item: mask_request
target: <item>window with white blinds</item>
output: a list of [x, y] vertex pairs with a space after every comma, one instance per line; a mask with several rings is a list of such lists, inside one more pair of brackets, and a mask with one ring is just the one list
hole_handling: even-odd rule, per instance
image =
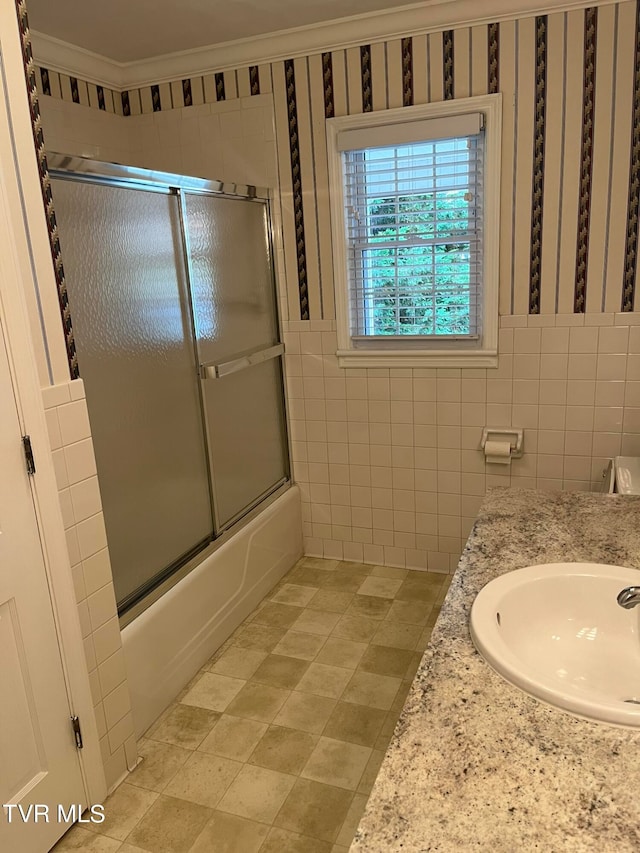
[[[487, 301], [487, 268], [497, 280], [495, 265], [487, 264], [487, 248], [496, 250], [495, 233], [488, 242], [485, 231], [487, 123], [484, 109], [453, 114], [456, 102], [449, 102], [450, 115], [442, 115], [446, 107], [437, 104], [439, 115], [407, 121], [407, 109], [392, 111], [406, 119], [400, 123], [375, 123], [376, 114], [363, 116], [334, 119], [335, 127], [329, 135], [334, 147], [334, 178], [340, 178], [341, 200], [333, 199], [334, 219], [339, 220], [343, 238], [341, 250], [345, 291], [337, 301], [338, 311], [343, 310], [342, 348], [352, 350], [441, 350], [452, 353], [457, 347], [468, 354], [473, 348], [489, 353], [493, 342], [485, 334], [497, 324], [497, 281], [490, 283], [496, 297]], [[495, 207], [495, 175], [491, 175], [492, 202]], [[495, 321], [485, 315], [495, 313]]]
[[483, 141], [481, 133], [475, 135], [386, 147], [376, 147], [344, 152], [345, 205], [352, 328], [352, 337], [375, 336], [436, 336], [440, 338], [477, 337], [480, 320], [479, 294], [482, 277], [482, 178]]

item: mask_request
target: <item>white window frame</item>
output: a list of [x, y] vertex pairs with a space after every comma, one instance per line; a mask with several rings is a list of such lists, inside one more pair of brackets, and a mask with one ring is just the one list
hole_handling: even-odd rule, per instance
[[[326, 121], [328, 165], [338, 347], [337, 354], [340, 367], [497, 367], [499, 268], [501, 140], [502, 95], [498, 93], [436, 103], [333, 118]], [[358, 349], [352, 343], [350, 313], [350, 287], [347, 270], [347, 252], [344, 191], [343, 159], [338, 147], [338, 135], [344, 131], [395, 126], [427, 119], [448, 118], [469, 113], [481, 113], [484, 118], [485, 145], [484, 164], [484, 221], [482, 307], [482, 325], [476, 345], [471, 349], [467, 340], [462, 347], [453, 341], [438, 345], [432, 338], [422, 349], [383, 346]]]

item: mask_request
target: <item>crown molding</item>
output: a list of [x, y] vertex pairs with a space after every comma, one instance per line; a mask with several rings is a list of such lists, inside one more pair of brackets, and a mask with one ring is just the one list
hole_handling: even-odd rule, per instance
[[126, 65], [115, 61], [77, 46], [31, 29], [30, 34], [33, 55], [35, 63], [52, 71], [80, 78], [88, 82], [117, 90], [127, 88]]
[[507, 0], [449, 0], [424, 0], [420, 3], [364, 15], [360, 15], [165, 55], [128, 63], [121, 63], [36, 31], [30, 31], [35, 62], [49, 69], [117, 90], [129, 89], [251, 65], [266, 63], [391, 39], [550, 13], [571, 11], [595, 6], [614, 5], [618, 0]]

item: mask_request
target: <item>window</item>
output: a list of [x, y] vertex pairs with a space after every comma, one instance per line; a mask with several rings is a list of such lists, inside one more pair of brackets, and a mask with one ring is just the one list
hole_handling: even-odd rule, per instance
[[327, 122], [340, 365], [345, 366], [491, 366], [496, 364], [497, 333], [500, 94], [419, 107], [412, 107], [333, 119]]

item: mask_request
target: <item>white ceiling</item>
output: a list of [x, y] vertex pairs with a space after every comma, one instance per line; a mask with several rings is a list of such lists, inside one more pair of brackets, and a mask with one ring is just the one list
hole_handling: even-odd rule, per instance
[[32, 29], [119, 62], [125, 63], [192, 49], [353, 16], [406, 6], [408, 0], [105, 0], [27, 0], [29, 20]]

